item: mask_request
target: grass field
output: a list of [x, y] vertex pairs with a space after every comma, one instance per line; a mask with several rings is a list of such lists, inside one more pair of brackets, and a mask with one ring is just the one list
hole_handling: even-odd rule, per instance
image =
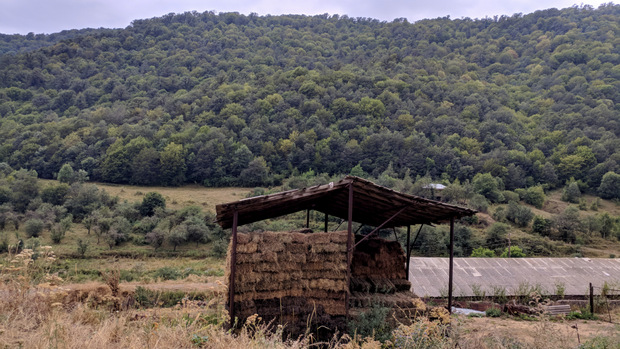
[[[176, 210], [187, 206], [194, 205], [200, 206], [212, 212], [215, 212], [215, 206], [219, 204], [235, 201], [245, 198], [252, 189], [246, 188], [209, 188], [199, 185], [187, 185], [179, 187], [150, 187], [112, 184], [93, 182], [93, 183], [113, 196], [117, 196], [122, 200], [133, 202], [141, 201], [145, 193], [152, 192], [157, 192], [163, 195], [166, 199], [167, 207]], [[40, 180], [43, 185], [50, 183], [58, 183], [54, 180]]]

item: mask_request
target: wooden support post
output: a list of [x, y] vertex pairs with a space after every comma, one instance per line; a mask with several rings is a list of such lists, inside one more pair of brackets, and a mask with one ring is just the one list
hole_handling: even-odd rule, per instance
[[593, 287], [592, 283], [589, 283], [589, 293], [590, 309], [592, 316], [594, 313], [594, 294]]
[[235, 320], [235, 312], [234, 301], [235, 285], [236, 263], [237, 239], [238, 212], [235, 208], [233, 215], [233, 220], [231, 242], [232, 245], [231, 250], [231, 263], [230, 268], [229, 291], [229, 305], [230, 325], [231, 329], [234, 324]]
[[351, 267], [352, 258], [353, 250], [352, 252], [353, 238], [352, 230], [353, 218], [353, 183], [349, 184], [348, 211], [348, 217], [347, 240], [347, 267], [346, 286], [347, 288], [345, 296], [345, 310], [346, 318], [349, 319], [349, 297], [350, 289]]
[[326, 212], [325, 216], [324, 227], [324, 231], [327, 232], [328, 232], [328, 215]]
[[406, 251], [406, 258], [407, 256], [406, 262], [406, 266], [407, 280], [409, 280], [410, 257], [410, 248], [411, 250], [410, 243], [410, 235], [411, 227], [409, 224], [407, 227], [407, 232]]
[[306, 222], [306, 228], [309, 228], [310, 216], [310, 209], [307, 209]]
[[452, 312], [452, 305], [453, 283], [453, 269], [454, 247], [454, 217], [451, 217], [450, 222], [450, 251], [449, 270], [449, 274], [448, 297], [448, 310], [451, 315]]

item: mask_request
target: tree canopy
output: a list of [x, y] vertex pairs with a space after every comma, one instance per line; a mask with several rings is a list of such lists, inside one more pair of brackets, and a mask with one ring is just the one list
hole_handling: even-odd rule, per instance
[[126, 29], [70, 31], [55, 35], [0, 35], [0, 160], [13, 167], [34, 170], [43, 178], [65, 177], [64, 163], [93, 180], [120, 183], [177, 185], [195, 182], [210, 186], [279, 184], [286, 177], [310, 171], [330, 174], [361, 173], [377, 178], [391, 167], [384, 179], [422, 176], [464, 181], [481, 174], [478, 191], [492, 202], [501, 201], [502, 191], [541, 185], [552, 189], [572, 178], [586, 183], [590, 190], [612, 193], [603, 177], [607, 172], [619, 173], [618, 136], [620, 132], [620, 5], [606, 4], [596, 9], [586, 5], [474, 20], [441, 18], [410, 23], [402, 18], [391, 22], [343, 16], [263, 16], [232, 13], [191, 12], [132, 22]]

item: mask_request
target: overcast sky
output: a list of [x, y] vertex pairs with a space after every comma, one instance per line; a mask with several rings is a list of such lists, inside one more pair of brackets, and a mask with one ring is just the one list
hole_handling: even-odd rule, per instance
[[[156, 17], [172, 12], [179, 13], [190, 11], [238, 12], [243, 14], [256, 13], [260, 15], [297, 14], [337, 14], [352, 17], [368, 17], [388, 21], [403, 17], [412, 22], [420, 19], [443, 17], [448, 15], [452, 18], [480, 18], [519, 13], [527, 14], [540, 9], [561, 8], [585, 4], [595, 7], [610, 1], [592, 0], [577, 2], [570, 0], [427, 0], [423, 1], [391, 0], [307, 0], [297, 1], [275, 0], [84, 0], [0, 0], [0, 33], [11, 34], [15, 33], [26, 34], [30, 32], [39, 33], [52, 33], [67, 29], [96, 28], [123, 28], [129, 25], [132, 20]], [[618, 0], [611, 1], [618, 4]]]

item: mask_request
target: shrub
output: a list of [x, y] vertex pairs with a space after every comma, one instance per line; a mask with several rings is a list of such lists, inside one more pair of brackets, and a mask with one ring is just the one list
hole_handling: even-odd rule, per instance
[[581, 191], [580, 191], [578, 183], [574, 181], [571, 181], [564, 189], [561, 198], [564, 201], [572, 203], [578, 203], [581, 196]]
[[42, 232], [44, 227], [44, 223], [42, 220], [35, 218], [31, 219], [30, 219], [25, 222], [24, 227], [26, 233], [28, 237], [36, 237], [40, 236], [41, 232]]
[[181, 273], [178, 270], [171, 267], [163, 267], [154, 271], [153, 276], [156, 278], [160, 278], [164, 280], [176, 280], [182, 277]]
[[532, 225], [532, 232], [538, 234], [542, 236], [549, 236], [549, 235], [551, 231], [552, 221], [543, 217], [539, 216], [535, 216]]
[[482, 247], [478, 247], [480, 248], [477, 248], [472, 251], [471, 257], [495, 257], [495, 253], [494, 251], [487, 248]]
[[50, 231], [50, 235], [52, 242], [56, 244], [60, 243], [65, 234], [65, 232], [62, 227], [58, 222], [51, 227]]
[[507, 190], [503, 191], [502, 190], [502, 195], [503, 195], [506, 202], [515, 201], [519, 201], [520, 199], [520, 195], [515, 192]]
[[155, 209], [159, 207], [164, 209], [166, 206], [166, 201], [164, 197], [160, 193], [156, 192], [148, 192], [144, 197], [142, 202], [139, 207], [139, 211], [142, 216], [151, 216], [155, 213]]
[[85, 240], [79, 239], [77, 241], [77, 250], [78, 254], [82, 257], [84, 257], [86, 252], [87, 252], [89, 246], [89, 242]]
[[523, 196], [523, 200], [527, 203], [534, 206], [539, 209], [542, 208], [546, 199], [542, 186], [534, 186], [536, 187], [531, 187], [526, 190]]
[[509, 226], [504, 223], [494, 223], [487, 231], [486, 242], [488, 245], [497, 246], [503, 244], [507, 242], [505, 236], [509, 230]]
[[158, 228], [155, 228], [150, 232], [146, 234], [145, 238], [146, 242], [150, 244], [156, 251], [162, 245], [165, 239], [165, 233], [162, 229]]
[[469, 201], [469, 206], [474, 209], [481, 212], [487, 212], [489, 204], [487, 200], [483, 195], [479, 194], [475, 194]]
[[510, 249], [510, 256], [508, 255], [509, 249], [507, 248], [503, 251], [500, 257], [505, 258], [509, 258], [507, 257], [514, 258], [522, 258], [527, 256], [525, 254], [520, 247], [516, 246], [511, 246]]
[[221, 258], [225, 256], [227, 252], [228, 245], [227, 241], [223, 239], [219, 239], [219, 240], [214, 241], [212, 245], [211, 253], [214, 257]]
[[605, 199], [615, 199], [620, 198], [620, 175], [613, 172], [607, 172], [602, 178], [601, 183], [598, 189], [598, 192], [601, 197]]
[[527, 207], [520, 205], [514, 201], [511, 201], [508, 206], [506, 213], [506, 219], [514, 223], [520, 227], [524, 227], [528, 226], [534, 215], [531, 210]]
[[374, 302], [368, 311], [362, 313], [353, 320], [349, 321], [347, 325], [351, 338], [358, 336], [362, 338], [373, 337], [377, 340], [384, 342], [391, 338], [392, 334], [392, 328], [387, 320], [387, 317], [390, 312], [390, 308], [386, 307], [379, 303]]
[[502, 314], [501, 310], [497, 308], [490, 308], [486, 310], [485, 313], [487, 317], [500, 317]]

